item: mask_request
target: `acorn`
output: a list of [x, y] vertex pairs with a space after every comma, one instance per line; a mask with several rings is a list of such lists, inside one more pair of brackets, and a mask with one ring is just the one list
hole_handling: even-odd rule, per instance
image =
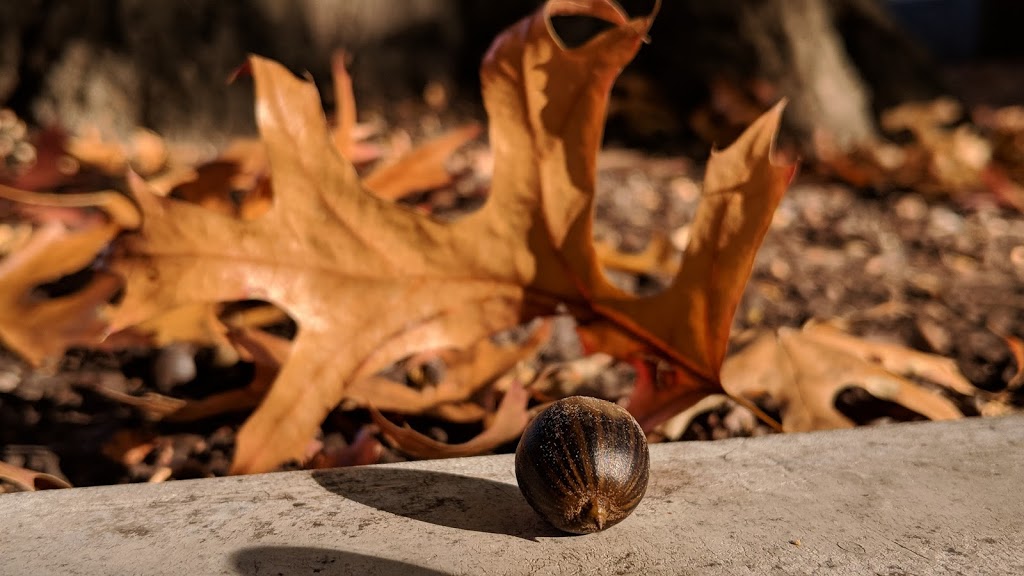
[[535, 418], [525, 431], [517, 447], [515, 465], [517, 482], [526, 500], [537, 513], [558, 529], [575, 534], [593, 533], [615, 525], [627, 517], [637, 506], [645, 494], [649, 476], [649, 451], [643, 429], [625, 409], [611, 402], [589, 397], [573, 396], [555, 402]]

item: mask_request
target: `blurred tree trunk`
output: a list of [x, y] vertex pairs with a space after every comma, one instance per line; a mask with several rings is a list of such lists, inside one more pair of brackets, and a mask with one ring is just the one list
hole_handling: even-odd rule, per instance
[[376, 87], [383, 94], [411, 93], [427, 78], [449, 74], [459, 36], [457, 14], [452, 0], [240, 0], [236, 2], [209, 0], [28, 0], [0, 4], [0, 104], [15, 108], [18, 113], [44, 125], [57, 124], [74, 131], [94, 124], [109, 135], [123, 136], [139, 125], [153, 128], [172, 139], [217, 142], [228, 134], [254, 131], [251, 90], [244, 82], [227, 87], [226, 80], [251, 52], [274, 58], [298, 73], [308, 72], [324, 86], [330, 85], [330, 54], [341, 47], [354, 55], [353, 70], [359, 88]]
[[[307, 71], [327, 86], [330, 52], [339, 47], [353, 52], [356, 88], [384, 99], [416, 92], [427, 79], [458, 79], [471, 91], [475, 90], [478, 61], [495, 35], [539, 5], [539, 0], [298, 0], [292, 4], [269, 0], [222, 2], [215, 0], [30, 0], [0, 4], [0, 100], [44, 124], [59, 123], [73, 130], [90, 123], [120, 133], [142, 124], [174, 137], [216, 141], [219, 134], [252, 130], [250, 90], [245, 85], [227, 88], [223, 81], [250, 51], [276, 58], [298, 72]], [[822, 134], [843, 147], [873, 135], [876, 112], [899, 102], [932, 98], [942, 92], [938, 74], [925, 55], [887, 15], [881, 0], [664, 0], [648, 44], [617, 93], [616, 111], [625, 114], [627, 123], [666, 133], [660, 139], [678, 140], [688, 127], [706, 139], [723, 144], [758, 113], [783, 95], [791, 100], [787, 120], [790, 134], [805, 147]], [[641, 99], [661, 93], [661, 107], [630, 104], [633, 91]], [[636, 14], [649, 10], [653, 0], [625, 0], [621, 3]], [[674, 115], [676, 124], [662, 120]]]
[[938, 71], [922, 48], [890, 18], [881, 0], [667, 0], [651, 33], [652, 41], [638, 65], [662, 75], [659, 80], [670, 99], [685, 115], [684, 121], [707, 140], [726, 141], [759, 111], [783, 96], [790, 100], [786, 119], [790, 134], [808, 154], [815, 136], [823, 136], [842, 148], [874, 135], [876, 113], [901, 102], [933, 98], [945, 92]]

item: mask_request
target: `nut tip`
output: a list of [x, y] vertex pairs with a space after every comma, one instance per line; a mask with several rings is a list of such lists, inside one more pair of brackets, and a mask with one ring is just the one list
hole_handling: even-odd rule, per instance
[[587, 516], [598, 531], [603, 530], [606, 524], [608, 516], [607, 510], [603, 502], [595, 499], [591, 503], [587, 512]]

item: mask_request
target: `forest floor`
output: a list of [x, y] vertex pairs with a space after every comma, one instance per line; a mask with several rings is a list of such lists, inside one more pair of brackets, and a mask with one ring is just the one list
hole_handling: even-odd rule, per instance
[[[755, 331], [801, 326], [811, 320], [840, 322], [854, 336], [898, 344], [953, 359], [972, 384], [991, 392], [1004, 388], [1018, 367], [1002, 335], [1024, 335], [1024, 215], [983, 198], [958, 199], [923, 193], [910, 187], [882, 191], [853, 187], [804, 170], [786, 194], [761, 249], [733, 326], [734, 348], [741, 348]], [[226, 475], [231, 458], [234, 436], [245, 415], [223, 415], [186, 425], [151, 421], [134, 408], [95, 391], [98, 386], [139, 396], [148, 391], [190, 398], [247, 384], [253, 373], [250, 365], [217, 366], [210, 351], [198, 351], [198, 377], [180, 384], [160, 373], [180, 350], [157, 352], [141, 349], [113, 353], [79, 350], [69, 353], [53, 373], [35, 372], [10, 352], [0, 350], [0, 460], [63, 477], [78, 486]], [[640, 253], [653, 238], [667, 239], [677, 249], [683, 246], [700, 196], [701, 163], [684, 157], [610, 147], [600, 155], [595, 240], [624, 253]], [[706, 440], [774, 432], [737, 403], [725, 402], [692, 420], [680, 437], [685, 440]], [[852, 387], [836, 397], [836, 408], [858, 425], [924, 418], [912, 411]], [[462, 212], [478, 204], [488, 174], [463, 176], [461, 188], [438, 191], [411, 201], [437, 212]], [[621, 398], [632, 385], [633, 368], [612, 362], [578, 383], [575, 391]], [[324, 424], [323, 445], [337, 448], [351, 444], [369, 419], [366, 411], [335, 411]], [[404, 117], [388, 118], [384, 134], [405, 133], [415, 140], [426, 125], [435, 131], [452, 121], [414, 106]], [[563, 325], [540, 355], [538, 370], [575, 361], [582, 353], [573, 333]], [[647, 295], [666, 285], [669, 279], [655, 270], [643, 273], [608, 271], [617, 285]], [[414, 418], [407, 420], [437, 438], [455, 442], [472, 436], [480, 427]], [[456, 159], [466, 171], [486, 170], [486, 148], [478, 142]], [[979, 413], [971, 398], [955, 397], [958, 407], [969, 417]], [[375, 461], [403, 460], [400, 454], [384, 446]], [[778, 415], [779, 406], [760, 405], [770, 415]], [[1009, 404], [1022, 406], [1024, 398], [1016, 397]]]

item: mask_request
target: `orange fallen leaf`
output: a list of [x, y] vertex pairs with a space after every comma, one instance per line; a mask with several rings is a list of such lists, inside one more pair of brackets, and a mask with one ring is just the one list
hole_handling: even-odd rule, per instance
[[709, 412], [722, 409], [730, 404], [730, 398], [724, 394], [715, 394], [706, 397], [663, 423], [656, 429], [656, 433], [669, 440], [675, 441], [680, 440], [696, 418]]
[[707, 165], [702, 198], [690, 228], [691, 234], [679, 269], [671, 285], [658, 295], [640, 299], [616, 299], [614, 312], [595, 306], [609, 319], [624, 326], [633, 326], [634, 339], [623, 338], [622, 332], [604, 322], [582, 327], [581, 338], [590, 350], [604, 351], [618, 357], [639, 360], [651, 356], [664, 359], [672, 365], [671, 376], [657, 386], [651, 380], [639, 380], [630, 400], [629, 409], [648, 433], [661, 423], [709, 394], [721, 392], [719, 373], [726, 353], [732, 318], [752, 269], [754, 257], [769, 227], [772, 216], [794, 173], [795, 166], [774, 164], [771, 157], [772, 145], [781, 119], [782, 107], [780, 103], [759, 119], [727, 149], [713, 153]]
[[[132, 188], [146, 220], [139, 233], [123, 237], [113, 257], [113, 266], [128, 282], [114, 327], [131, 326], [166, 309], [189, 302], [261, 299], [281, 305], [301, 326], [292, 353], [264, 402], [240, 431], [235, 471], [268, 470], [287, 458], [297, 458], [325, 415], [342, 399], [347, 385], [359, 377], [372, 374], [396, 358], [421, 349], [465, 346], [518, 321], [524, 283], [529, 283], [532, 255], [523, 249], [523, 236], [533, 226], [537, 192], [531, 188], [495, 191], [490, 206], [456, 223], [442, 224], [376, 198], [363, 190], [351, 165], [341, 160], [333, 148], [314, 87], [267, 60], [251, 59], [257, 88], [258, 120], [271, 162], [275, 198], [271, 210], [256, 222], [239, 221], [149, 193], [136, 177]], [[639, 43], [647, 21], [620, 28], [612, 38], [628, 48], [604, 65], [603, 92]], [[592, 144], [581, 153], [592, 157], [598, 143], [600, 109], [584, 109], [586, 118], [593, 117]], [[544, 19], [534, 19], [535, 37], [553, 47]], [[577, 76], [589, 79], [593, 69], [584, 61], [572, 65]], [[504, 114], [508, 103], [500, 102], [497, 114]]]
[[[128, 182], [143, 216], [142, 226], [114, 241], [108, 267], [125, 279], [124, 297], [114, 312], [109, 329], [122, 330], [180, 306], [256, 299], [281, 307], [299, 326], [292, 350], [261, 404], [239, 432], [233, 472], [269, 471], [287, 459], [301, 459], [326, 414], [343, 400], [353, 383], [408, 355], [425, 350], [465, 348], [495, 332], [565, 307], [590, 334], [603, 334], [601, 350], [620, 357], [654, 356], [671, 365], [675, 377], [669, 386], [636, 390], [629, 408], [648, 430], [705, 395], [720, 391], [719, 376], [732, 317], [773, 212], [795, 169], [771, 163], [771, 147], [781, 114], [781, 104], [754, 123], [731, 148], [713, 154], [683, 263], [670, 287], [656, 296], [640, 298], [617, 289], [604, 277], [591, 238], [596, 162], [611, 85], [645, 39], [652, 17], [630, 19], [610, 1], [552, 0], [541, 10], [498, 37], [480, 70], [495, 165], [491, 196], [479, 211], [459, 220], [443, 223], [386, 201], [365, 190], [352, 164], [338, 155], [315, 88], [273, 62], [253, 56], [250, 63], [256, 87], [257, 121], [269, 163], [274, 194], [268, 211], [255, 220], [239, 219], [154, 193], [133, 173]], [[614, 26], [578, 48], [568, 49], [550, 32], [551, 15], [582, 14], [606, 19]]]
[[[616, 289], [602, 276], [590, 237], [596, 159], [608, 94], [615, 77], [639, 47], [651, 19], [629, 20], [605, 2], [554, 2], [498, 39], [482, 68], [484, 95], [490, 118], [495, 171], [492, 195], [481, 211], [446, 225], [375, 198], [361, 187], [354, 169], [334, 152], [314, 87], [267, 60], [252, 58], [251, 66], [256, 83], [258, 121], [270, 160], [275, 197], [272, 208], [257, 222], [238, 221], [151, 194], [137, 178], [131, 184], [146, 221], [138, 233], [122, 237], [112, 260], [113, 266], [128, 282], [114, 327], [132, 325], [165, 309], [192, 301], [266, 300], [282, 306], [301, 326], [292, 353], [263, 403], [240, 431], [234, 469], [239, 472], [269, 470], [285, 459], [301, 457], [302, 446], [351, 383], [416, 350], [465, 346], [497, 330], [553, 310], [561, 301], [583, 322], [601, 319], [679, 365], [680, 385], [654, 394], [657, 408], [673, 408], [718, 389], [718, 373], [733, 312], [760, 241], [793, 169], [773, 166], [768, 156], [781, 108], [759, 120], [733, 148], [716, 154], [709, 167], [705, 196], [683, 266], [672, 287], [657, 296], [640, 299]], [[610, 17], [616, 26], [575, 51], [566, 49], [548, 32], [548, 15], [584, 12]], [[643, 402], [633, 402], [645, 419]]]

